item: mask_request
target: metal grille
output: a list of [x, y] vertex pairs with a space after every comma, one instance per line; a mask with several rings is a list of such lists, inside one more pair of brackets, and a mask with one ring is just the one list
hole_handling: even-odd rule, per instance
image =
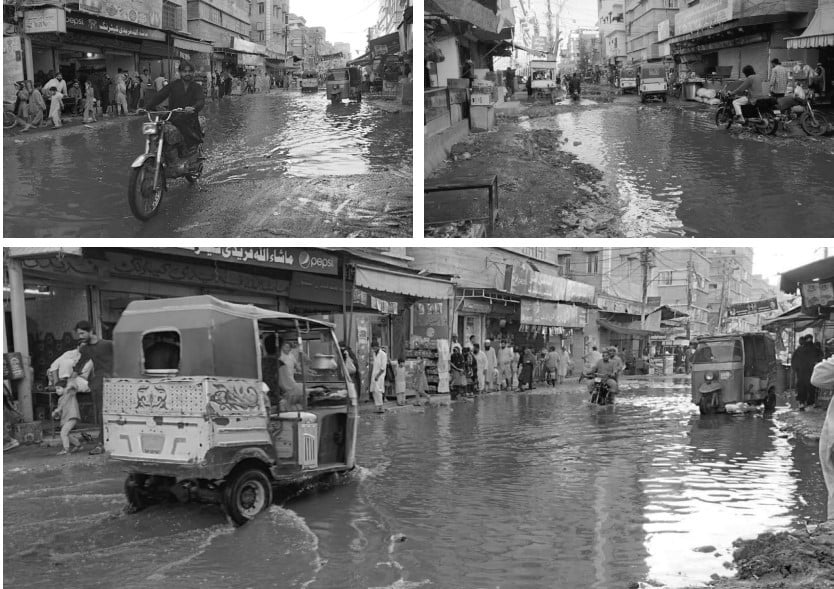
[[162, 30], [170, 30], [177, 31], [182, 30], [182, 7], [166, 0], [163, 3], [162, 26]]

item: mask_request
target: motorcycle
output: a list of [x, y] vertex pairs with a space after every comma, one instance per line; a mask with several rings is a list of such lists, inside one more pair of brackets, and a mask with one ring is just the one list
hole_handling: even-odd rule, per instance
[[591, 390], [591, 403], [601, 405], [612, 404], [613, 402], [608, 386], [604, 379], [598, 376], [594, 378], [593, 386]]
[[574, 91], [569, 95], [571, 95], [571, 99], [574, 101], [579, 101], [580, 99], [580, 92], [578, 91]]
[[163, 197], [167, 189], [167, 180], [183, 177], [191, 184], [195, 184], [202, 173], [204, 158], [201, 144], [192, 154], [180, 155], [179, 150], [183, 141], [182, 135], [170, 121], [172, 114], [186, 111], [182, 108], [159, 111], [144, 111], [148, 116], [148, 122], [143, 123], [142, 132], [145, 137], [145, 153], [135, 159], [131, 166], [128, 194], [129, 205], [134, 217], [145, 222], [157, 213]]
[[[769, 99], [757, 100], [755, 104], [742, 105], [742, 114], [745, 122], [738, 123], [745, 127], [749, 127], [762, 134], [772, 134], [776, 128], [776, 120], [770, 108], [763, 103]], [[736, 121], [733, 101], [736, 97], [734, 93], [721, 90], [717, 96], [722, 102], [715, 115], [715, 122], [717, 126], [730, 129]]]
[[806, 134], [815, 137], [819, 137], [826, 133], [829, 127], [829, 123], [827, 119], [813, 108], [813, 94], [810, 93], [806, 99], [794, 98], [796, 104], [784, 110], [779, 110], [778, 106], [774, 105], [774, 115], [777, 121], [777, 125], [780, 124], [784, 127], [798, 120], [801, 127]]

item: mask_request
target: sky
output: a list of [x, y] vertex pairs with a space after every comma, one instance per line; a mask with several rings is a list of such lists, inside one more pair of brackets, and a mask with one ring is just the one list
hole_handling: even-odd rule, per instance
[[753, 273], [763, 275], [771, 284], [779, 285], [779, 274], [822, 258], [824, 246], [828, 246], [828, 256], [834, 256], [834, 240], [820, 240], [810, 245], [808, 240], [798, 243], [789, 240], [771, 240], [772, 245], [754, 245]]
[[376, 25], [379, 11], [379, 0], [290, 0], [290, 12], [306, 18], [307, 26], [322, 26], [326, 28], [326, 37], [328, 42], [346, 42], [350, 45], [353, 58], [364, 51], [367, 41], [367, 29]]

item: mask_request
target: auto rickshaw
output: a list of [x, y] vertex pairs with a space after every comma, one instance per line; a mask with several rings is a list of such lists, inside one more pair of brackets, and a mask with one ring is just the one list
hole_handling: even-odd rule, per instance
[[743, 402], [752, 405], [763, 405], [766, 411], [772, 411], [776, 404], [777, 357], [775, 342], [770, 334], [758, 332], [738, 334], [700, 337], [696, 339], [697, 346], [692, 359], [691, 387], [692, 403], [699, 405], [701, 415], [725, 411], [726, 404]]
[[639, 83], [638, 92], [642, 103], [646, 103], [650, 99], [658, 99], [667, 102], [668, 88], [666, 76], [666, 71], [664, 65], [659, 63], [647, 63], [639, 66]]
[[317, 92], [319, 88], [318, 76], [318, 72], [314, 70], [307, 70], [302, 72], [300, 86], [301, 84], [301, 92], [306, 93]]
[[637, 92], [637, 69], [633, 66], [625, 66], [620, 70], [619, 79], [619, 88], [623, 94], [633, 91]]
[[344, 99], [359, 101], [362, 99], [361, 86], [362, 77], [361, 70], [357, 67], [347, 67], [329, 69], [326, 80], [326, 91], [328, 99], [334, 104], [340, 102]]
[[555, 73], [557, 70], [557, 62], [553, 61], [532, 60], [530, 63], [531, 73], [531, 83], [532, 95], [535, 100], [546, 100], [553, 104], [556, 102], [557, 84], [555, 78]]
[[357, 392], [345, 368], [332, 324], [301, 316], [226, 302], [210, 296], [187, 297], [130, 302], [113, 331], [114, 355], [113, 377], [104, 380], [104, 449], [128, 471], [124, 489], [130, 507], [135, 511], [165, 499], [219, 503], [236, 524], [241, 525], [271, 505], [274, 486], [308, 482], [354, 469], [358, 415]]

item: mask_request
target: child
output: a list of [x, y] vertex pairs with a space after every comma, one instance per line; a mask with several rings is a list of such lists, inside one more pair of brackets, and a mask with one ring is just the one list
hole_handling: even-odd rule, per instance
[[55, 87], [50, 87], [50, 107], [49, 116], [52, 120], [55, 128], [60, 128], [62, 125], [61, 115], [63, 95], [57, 91]]
[[78, 389], [80, 377], [67, 380], [66, 386], [56, 386], [56, 390], [60, 396], [58, 406], [54, 411], [52, 415], [53, 419], [60, 418], [61, 428], [60, 434], [63, 448], [57, 455], [65, 455], [72, 452], [76, 452], [81, 446], [80, 441], [74, 436], [70, 437], [70, 433], [74, 428], [80, 417], [80, 413], [76, 396]]
[[395, 392], [397, 400], [397, 405], [401, 406], [405, 405], [406, 397], [406, 376], [405, 361], [402, 357], [398, 359], [397, 369], [395, 377]]

